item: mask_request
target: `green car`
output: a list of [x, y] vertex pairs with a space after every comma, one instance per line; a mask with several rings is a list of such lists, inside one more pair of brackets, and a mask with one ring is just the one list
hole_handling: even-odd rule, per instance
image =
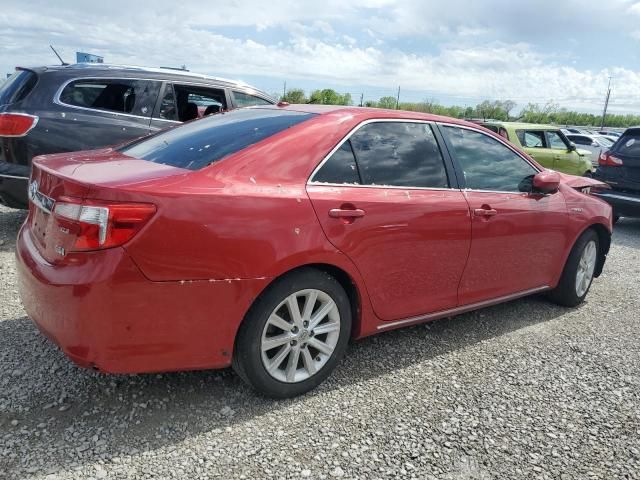
[[591, 176], [593, 169], [590, 151], [577, 149], [575, 145], [566, 138], [559, 128], [551, 125], [541, 125], [525, 123], [503, 122], [482, 122], [481, 125], [497, 133], [527, 153], [543, 166], [561, 172], [581, 176]]

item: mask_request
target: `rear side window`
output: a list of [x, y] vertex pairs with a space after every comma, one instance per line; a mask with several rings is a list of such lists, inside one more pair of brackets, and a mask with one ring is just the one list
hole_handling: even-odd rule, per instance
[[160, 82], [131, 79], [84, 79], [73, 81], [66, 85], [60, 95], [60, 101], [64, 104], [81, 107], [144, 116], [150, 116], [157, 98]]
[[640, 155], [640, 130], [633, 130], [633, 131], [626, 133], [619, 139], [617, 143], [616, 152], [625, 155]]
[[315, 182], [339, 184], [360, 184], [361, 182], [356, 162], [351, 145], [351, 142], [348, 140], [342, 144], [324, 164], [311, 181]]
[[363, 185], [371, 185], [434, 188], [448, 188], [449, 184], [442, 155], [430, 125], [422, 123], [388, 122], [366, 124], [350, 137]]
[[18, 70], [12, 75], [2, 84], [0, 86], [0, 105], [5, 105], [18, 102], [24, 99], [33, 89], [37, 81], [37, 73], [27, 70]]
[[136, 158], [192, 170], [198, 170], [223, 158], [313, 117], [315, 114], [284, 110], [268, 109], [248, 109], [246, 110], [237, 110], [207, 117], [154, 135], [135, 142], [120, 149], [123, 154]]

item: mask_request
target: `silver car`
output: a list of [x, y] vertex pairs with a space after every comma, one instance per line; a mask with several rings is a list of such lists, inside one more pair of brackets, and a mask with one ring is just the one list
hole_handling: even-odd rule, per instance
[[575, 144], [579, 148], [588, 150], [592, 153], [591, 157], [592, 165], [597, 166], [600, 153], [608, 151], [614, 142], [602, 135], [597, 135], [577, 134], [571, 133], [566, 135], [569, 140]]

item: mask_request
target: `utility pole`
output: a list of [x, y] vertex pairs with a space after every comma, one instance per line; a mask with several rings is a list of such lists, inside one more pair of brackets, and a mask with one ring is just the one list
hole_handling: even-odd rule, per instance
[[286, 97], [286, 80], [284, 81], [283, 90], [283, 98]]
[[602, 118], [601, 123], [601, 129], [605, 128], [604, 127], [606, 115], [607, 110], [611, 92], [611, 81], [612, 77], [610, 76], [609, 75], [609, 80], [607, 90]]
[[360, 103], [360, 107], [363, 107], [363, 93], [361, 93]]
[[396, 109], [399, 109], [399, 105], [400, 91], [400, 86], [398, 86], [398, 89], [396, 103]]

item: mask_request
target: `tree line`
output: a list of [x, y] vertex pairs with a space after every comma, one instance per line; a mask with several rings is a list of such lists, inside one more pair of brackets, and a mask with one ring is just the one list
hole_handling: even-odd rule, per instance
[[[486, 100], [474, 106], [444, 106], [433, 100], [427, 100], [420, 102], [397, 102], [397, 98], [392, 96], [385, 96], [376, 101], [368, 100], [362, 104], [367, 107], [408, 110], [459, 118], [474, 118], [486, 120], [515, 121], [546, 124], [590, 126], [600, 127], [602, 119], [601, 115], [572, 111], [562, 108], [558, 104], [551, 101], [543, 105], [536, 103], [528, 103], [518, 112], [514, 111], [517, 105], [513, 100]], [[279, 97], [281, 101], [298, 104], [305, 103], [335, 105], [354, 105], [351, 93], [341, 94], [332, 89], [320, 89], [312, 91], [308, 97], [303, 89], [291, 89]], [[605, 126], [622, 128], [640, 124], [640, 115], [631, 115], [607, 114], [605, 121]]]

